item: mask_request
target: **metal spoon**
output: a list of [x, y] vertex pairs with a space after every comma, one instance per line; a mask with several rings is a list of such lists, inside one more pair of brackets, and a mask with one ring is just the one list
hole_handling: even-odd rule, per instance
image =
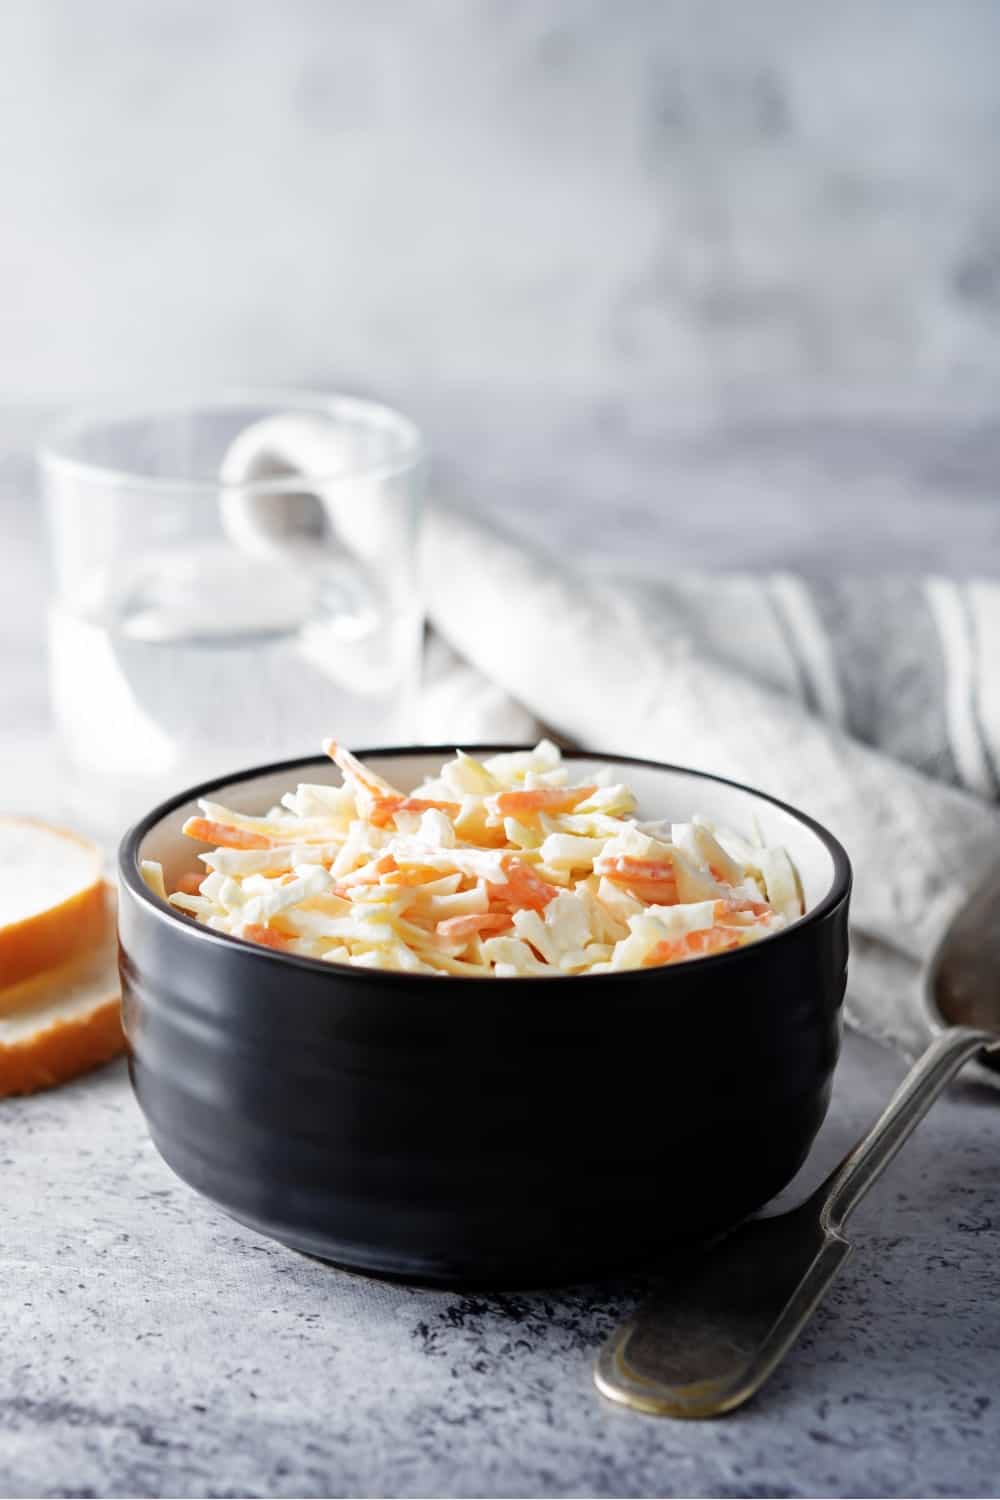
[[996, 1084], [1000, 1073], [1000, 866], [953, 919], [928, 968], [924, 999], [932, 1026], [940, 1033], [913, 1067], [876, 1123], [818, 1189], [800, 1207], [775, 1217], [751, 1220], [697, 1256], [611, 1336], [598, 1355], [593, 1376], [602, 1395], [639, 1411], [675, 1417], [706, 1418], [730, 1411], [746, 1402], [768, 1378], [794, 1342], [852, 1247], [844, 1233], [846, 1220], [944, 1088], [966, 1062], [978, 1052]]

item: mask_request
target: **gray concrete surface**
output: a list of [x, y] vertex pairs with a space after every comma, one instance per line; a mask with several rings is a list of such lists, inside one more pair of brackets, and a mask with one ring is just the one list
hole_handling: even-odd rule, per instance
[[[0, 1106], [3, 1219], [4, 1338], [0, 1347], [0, 1490], [7, 1495], [485, 1495], [817, 1495], [970, 1496], [994, 1493], [1000, 1444], [996, 1405], [1000, 1365], [1000, 1187], [997, 1099], [959, 1088], [943, 1100], [854, 1220], [857, 1251], [793, 1354], [752, 1407], [713, 1424], [677, 1424], [626, 1414], [603, 1403], [590, 1385], [590, 1363], [600, 1340], [629, 1309], [645, 1285], [640, 1279], [536, 1294], [464, 1295], [381, 1284], [298, 1257], [233, 1224], [171, 1175], [150, 1145], [120, 1064], [60, 1091]], [[896, 1058], [853, 1036], [847, 1042], [828, 1123], [808, 1171], [811, 1180], [843, 1150], [887, 1097], [903, 1070]]]

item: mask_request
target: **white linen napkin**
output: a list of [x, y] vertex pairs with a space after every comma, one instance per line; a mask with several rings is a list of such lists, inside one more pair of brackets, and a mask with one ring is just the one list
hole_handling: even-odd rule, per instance
[[[1000, 669], [1000, 586], [938, 579], [811, 582], [793, 575], [686, 575], [650, 582], [647, 558], [641, 577], [599, 577], [547, 556], [461, 509], [437, 505], [429, 512], [424, 540], [425, 594], [433, 629], [426, 666], [422, 734], [425, 743], [523, 742], [546, 730], [589, 749], [665, 760], [744, 781], [809, 812], [841, 838], [855, 869], [847, 1017], [856, 1027], [913, 1055], [929, 1035], [918, 996], [921, 970], [955, 910], [1000, 853]], [[226, 482], [300, 473], [335, 472], [347, 463], [337, 435], [321, 419], [278, 416], [241, 433], [222, 465]], [[303, 544], [291, 496], [249, 500], [231, 491], [223, 501], [223, 524], [232, 541], [251, 550]], [[363, 488], [353, 508], [338, 500], [337, 527], [366, 527]]]

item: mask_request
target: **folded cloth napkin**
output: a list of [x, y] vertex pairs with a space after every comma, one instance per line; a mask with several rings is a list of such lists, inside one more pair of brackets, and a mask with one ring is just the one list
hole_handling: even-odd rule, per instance
[[854, 862], [853, 940], [847, 1016], [855, 1026], [913, 1055], [929, 1036], [919, 1001], [919, 974], [949, 918], [1000, 853], [1000, 814], [995, 805], [1000, 767], [1000, 594], [996, 584], [866, 579], [821, 583], [787, 575], [689, 575], [661, 582], [579, 572], [458, 509], [437, 506], [430, 514], [426, 537], [427, 603], [439, 641], [429, 652], [424, 731], [429, 740], [524, 738], [542, 726], [589, 748], [681, 763], [746, 782], [810, 812], [841, 839]]
[[[1000, 611], [1000, 585], [939, 579], [810, 581], [792, 575], [686, 575], [673, 578], [598, 576], [557, 561], [459, 508], [433, 506], [425, 532], [427, 601], [433, 628], [425, 681], [423, 736], [428, 744], [531, 739], [544, 729], [587, 748], [681, 763], [748, 783], [810, 812], [839, 836], [853, 861], [852, 951], [846, 1016], [859, 1028], [914, 1054], [928, 1039], [918, 989], [921, 969], [957, 907], [1000, 855]], [[323, 487], [306, 476], [350, 471], [351, 456], [327, 419], [285, 414], [255, 425], [238, 436], [222, 466], [227, 484], [293, 473], [326, 505]], [[223, 524], [235, 545], [255, 551], [301, 541], [292, 497], [228, 490], [221, 499]], [[363, 543], [367, 511], [362, 486], [351, 507], [330, 499], [345, 546], [355, 525]]]

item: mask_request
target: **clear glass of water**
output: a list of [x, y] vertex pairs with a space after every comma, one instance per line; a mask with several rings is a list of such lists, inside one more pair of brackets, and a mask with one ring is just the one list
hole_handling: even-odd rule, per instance
[[68, 801], [79, 820], [108, 836], [185, 784], [245, 766], [315, 752], [326, 735], [359, 747], [414, 739], [423, 618], [418, 579], [418, 528], [424, 466], [421, 436], [410, 420], [376, 403], [279, 390], [78, 416], [53, 433], [40, 455], [52, 559], [49, 647], [51, 697], [68, 775]]

